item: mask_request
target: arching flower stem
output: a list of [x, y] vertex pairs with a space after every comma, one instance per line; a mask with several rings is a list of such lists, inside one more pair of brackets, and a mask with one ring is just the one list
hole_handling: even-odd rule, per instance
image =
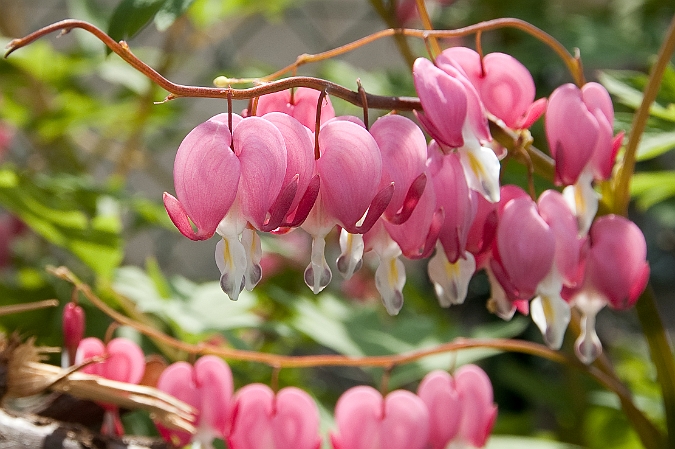
[[101, 311], [122, 325], [128, 325], [162, 345], [192, 354], [210, 354], [229, 359], [262, 363], [277, 369], [286, 368], [304, 368], [322, 366], [366, 366], [390, 369], [394, 366], [410, 363], [429, 356], [475, 348], [487, 348], [533, 355], [576, 368], [588, 374], [606, 389], [615, 393], [619, 398], [625, 412], [635, 427], [645, 447], [655, 449], [664, 447], [664, 437], [660, 432], [635, 405], [627, 389], [612, 372], [607, 372], [595, 366], [586, 366], [573, 356], [549, 349], [544, 345], [522, 340], [502, 339], [459, 338], [447, 343], [425, 349], [407, 353], [384, 356], [353, 357], [341, 355], [295, 356], [280, 355], [197, 344], [190, 344], [168, 336], [155, 328], [132, 319], [114, 310], [95, 295], [89, 286], [81, 281], [66, 267], [49, 267], [48, 271], [57, 277], [70, 283]]

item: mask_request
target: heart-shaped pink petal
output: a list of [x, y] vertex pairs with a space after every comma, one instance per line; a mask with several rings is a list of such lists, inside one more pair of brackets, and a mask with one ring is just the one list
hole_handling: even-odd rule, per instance
[[228, 439], [228, 444], [231, 449], [318, 449], [321, 443], [321, 439], [318, 433], [319, 429], [319, 419], [318, 410], [315, 403], [307, 393], [297, 388], [291, 387], [284, 388], [275, 395], [268, 386], [261, 384], [251, 384], [244, 387], [235, 394], [231, 433]]
[[334, 449], [421, 449], [427, 446], [429, 434], [429, 413], [425, 404], [419, 397], [410, 392], [402, 390], [397, 390], [391, 393], [384, 399], [378, 391], [368, 386], [358, 386], [348, 390], [341, 396], [336, 405], [335, 418], [338, 430], [330, 435]]
[[445, 449], [449, 442], [453, 440], [459, 431], [462, 417], [462, 412], [460, 398], [455, 386], [454, 380], [450, 374], [444, 371], [436, 370], [426, 375], [418, 387], [418, 395], [424, 402], [429, 410], [430, 426], [430, 432], [429, 441], [432, 449]]

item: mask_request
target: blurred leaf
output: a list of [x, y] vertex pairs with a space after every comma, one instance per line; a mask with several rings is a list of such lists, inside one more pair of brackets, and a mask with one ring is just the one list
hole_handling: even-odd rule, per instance
[[165, 31], [174, 23], [177, 18], [184, 14], [194, 1], [195, 0], [166, 0], [159, 11], [157, 13], [154, 18], [155, 25], [159, 31]]
[[645, 210], [662, 201], [675, 196], [675, 171], [661, 171], [659, 172], [639, 172], [634, 174], [631, 183], [631, 195], [635, 197], [638, 207]]
[[[641, 104], [643, 95], [641, 90], [635, 87], [635, 77], [646, 77], [646, 75], [635, 72], [621, 71], [603, 71], [598, 76], [599, 80], [612, 95], [616, 96], [619, 102], [636, 110]], [[675, 105], [673, 105], [675, 98], [671, 98], [667, 107], [665, 107], [656, 102], [651, 105], [650, 114], [655, 117], [670, 121], [675, 121]]]
[[[203, 284], [196, 284], [181, 277], [176, 277], [169, 280], [170, 293], [168, 297], [163, 297], [157, 287], [156, 281], [140, 268], [129, 266], [117, 269], [113, 282], [113, 288], [119, 293], [134, 301], [142, 312], [151, 313], [167, 321], [171, 328], [180, 335], [185, 334], [199, 335], [209, 332], [259, 326], [262, 321], [252, 310], [255, 305], [255, 297], [248, 292], [244, 291], [237, 302], [230, 301], [222, 291], [218, 282], [211, 282]], [[153, 277], [159, 276], [156, 271]]]
[[581, 449], [579, 446], [547, 440], [535, 438], [520, 437], [497, 435], [492, 435], [488, 441], [484, 449], [567, 449]]
[[165, 0], [122, 0], [113, 13], [108, 28], [108, 35], [117, 41], [128, 39], [132, 37], [150, 22], [167, 1]]
[[651, 132], [649, 133], [645, 133], [642, 137], [638, 148], [636, 157], [638, 161], [648, 160], [661, 155], [669, 151], [673, 148], [675, 148], [675, 131], [670, 132], [656, 133]]
[[[44, 185], [36, 185], [31, 178], [6, 167], [0, 170], [0, 203], [3, 207], [16, 215], [37, 233], [50, 242], [69, 250], [100, 276], [109, 277], [121, 261], [123, 256], [122, 241], [120, 234], [121, 226], [119, 216], [108, 215], [109, 211], [96, 211], [96, 202], [100, 195], [93, 186], [84, 181], [60, 183], [57, 177], [51, 185], [44, 177]], [[83, 212], [83, 200], [87, 196], [94, 198], [93, 211], [88, 215]]]

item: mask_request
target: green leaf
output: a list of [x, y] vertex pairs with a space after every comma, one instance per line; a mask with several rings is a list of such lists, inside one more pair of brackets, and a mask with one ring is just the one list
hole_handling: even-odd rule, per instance
[[[237, 302], [230, 301], [222, 291], [218, 282], [211, 282], [203, 284], [196, 284], [182, 277], [176, 277], [169, 280], [167, 284], [158, 289], [157, 276], [161, 275], [158, 267], [152, 268], [153, 274], [149, 275], [138, 267], [126, 266], [117, 270], [113, 282], [113, 288], [136, 303], [140, 311], [153, 314], [166, 321], [177, 334], [185, 337], [201, 335], [208, 332], [260, 326], [262, 320], [252, 310], [255, 305], [255, 298], [251, 293], [244, 291]], [[167, 296], [164, 288], [170, 288]]]
[[675, 148], [675, 131], [670, 132], [652, 133], [652, 132], [643, 134], [636, 154], [637, 161], [644, 161], [661, 155]]
[[[115, 200], [95, 192], [95, 188], [85, 182], [81, 183], [49, 179], [43, 179], [44, 185], [37, 185], [30, 177], [20, 174], [10, 168], [6, 167], [0, 170], [0, 205], [15, 214], [34, 231], [53, 244], [66, 248], [79, 258], [97, 274], [104, 277], [110, 277], [115, 269], [121, 261], [123, 256], [120, 219], [118, 214], [109, 207], [109, 202]], [[93, 201], [93, 210], [89, 215], [84, 212], [82, 203], [86, 200]]]
[[166, 0], [123, 0], [114, 11], [108, 27], [108, 35], [117, 41], [128, 39], [132, 37], [151, 21], [166, 2]]
[[658, 203], [675, 196], [675, 171], [662, 171], [658, 172], [638, 172], [633, 175], [631, 183], [631, 196], [635, 197], [638, 207], [644, 210], [648, 209]]
[[[641, 104], [643, 95], [642, 91], [631, 85], [627, 81], [630, 75], [634, 75], [635, 72], [605, 71], [599, 74], [598, 78], [608, 91], [617, 98], [619, 102], [633, 109], [637, 109]], [[670, 121], [675, 121], [675, 109], [671, 107], [665, 107], [655, 102], [650, 109], [650, 114], [655, 117]]]
[[579, 446], [570, 444], [535, 438], [509, 436], [497, 435], [493, 435], [488, 441], [484, 449], [581, 449]]
[[159, 31], [164, 31], [170, 27], [175, 21], [178, 18], [185, 13], [195, 0], [166, 0], [162, 7], [155, 16], [154, 21], [155, 25]]

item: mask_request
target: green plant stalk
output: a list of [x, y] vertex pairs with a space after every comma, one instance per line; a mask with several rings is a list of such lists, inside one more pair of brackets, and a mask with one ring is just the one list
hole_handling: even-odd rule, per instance
[[667, 448], [675, 448], [675, 359], [673, 355], [672, 348], [664, 328], [657, 309], [653, 290], [648, 286], [637, 302], [635, 307], [650, 349], [651, 358], [656, 368], [658, 381], [661, 386], [663, 403], [666, 417], [667, 435]]
[[[672, 349], [656, 305], [653, 290], [648, 286], [637, 302], [636, 307], [637, 313], [650, 349], [650, 356], [656, 368], [658, 381], [661, 387], [663, 403], [666, 417], [667, 431], [667, 447], [675, 449], [675, 360]], [[657, 60], [651, 71], [648, 83], [645, 89], [642, 102], [635, 115], [632, 123], [628, 142], [622, 163], [618, 173], [613, 196], [612, 210], [618, 214], [626, 216], [630, 199], [630, 183], [634, 172], [638, 145], [647, 123], [650, 107], [655, 100], [659, 91], [663, 75], [672, 55], [675, 51], [675, 15], [671, 20], [667, 34], [659, 51]]]

